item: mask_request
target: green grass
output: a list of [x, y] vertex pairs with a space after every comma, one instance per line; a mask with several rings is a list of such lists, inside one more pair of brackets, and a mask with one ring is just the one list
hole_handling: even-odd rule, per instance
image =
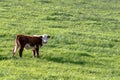
[[[119, 71], [120, 65], [120, 25], [120, 0], [0, 0], [0, 57], [0, 80], [119, 80], [120, 78], [120, 69]], [[23, 53], [23, 57], [24, 58], [20, 59], [17, 51], [15, 58], [12, 58], [12, 50], [14, 46], [14, 41], [16, 34], [23, 34], [30, 35], [41, 34], [45, 33], [51, 35], [49, 42], [43, 46], [40, 50], [40, 58], [32, 58], [32, 50], [25, 50]]]

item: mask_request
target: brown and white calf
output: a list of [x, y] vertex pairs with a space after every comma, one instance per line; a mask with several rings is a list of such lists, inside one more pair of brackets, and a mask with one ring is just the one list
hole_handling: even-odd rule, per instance
[[50, 38], [50, 36], [46, 34], [40, 35], [32, 35], [34, 36], [23, 35], [19, 34], [21, 35], [17, 35], [15, 41], [15, 45], [13, 49], [12, 55], [14, 56], [18, 48], [19, 48], [19, 56], [22, 57], [22, 55], [24, 48], [27, 49], [32, 49], [33, 53], [34, 58], [37, 54], [37, 57], [39, 57], [39, 47], [40, 47], [44, 44], [42, 43], [47, 43], [48, 42], [48, 38]]

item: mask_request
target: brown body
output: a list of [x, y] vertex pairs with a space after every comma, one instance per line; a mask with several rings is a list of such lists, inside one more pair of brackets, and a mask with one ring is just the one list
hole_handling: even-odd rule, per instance
[[17, 35], [15, 41], [15, 46], [12, 53], [14, 57], [16, 50], [17, 52], [18, 47], [19, 49], [19, 56], [22, 57], [22, 53], [25, 47], [27, 49], [32, 48], [34, 58], [37, 54], [37, 57], [39, 57], [39, 47], [41, 47], [43, 45], [42, 36], [31, 36], [21, 35]]

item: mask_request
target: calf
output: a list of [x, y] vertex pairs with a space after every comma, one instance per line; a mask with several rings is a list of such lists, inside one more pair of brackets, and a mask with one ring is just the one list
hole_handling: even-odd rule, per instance
[[32, 49], [34, 58], [37, 54], [37, 57], [39, 57], [39, 47], [40, 47], [44, 44], [42, 43], [47, 43], [48, 42], [48, 38], [49, 38], [51, 37], [46, 34], [43, 35], [35, 35], [31, 36], [23, 35], [17, 35], [15, 40], [15, 44], [12, 54], [14, 56], [18, 48], [19, 48], [19, 56], [22, 57], [22, 53], [24, 49], [24, 48], [29, 49], [33, 48]]

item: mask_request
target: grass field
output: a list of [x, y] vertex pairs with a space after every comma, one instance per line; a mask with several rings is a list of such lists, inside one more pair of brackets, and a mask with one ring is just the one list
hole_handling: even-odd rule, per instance
[[[0, 80], [119, 80], [120, 78], [120, 0], [0, 0]], [[40, 48], [40, 58], [32, 58], [32, 50], [24, 50], [22, 59], [19, 58], [18, 52], [16, 53], [15, 58], [10, 57], [12, 56], [11, 52], [14, 46], [14, 41], [16, 34], [24, 34], [29, 35], [40, 34], [44, 34], [44, 33], [48, 34], [52, 36], [47, 44]]]

